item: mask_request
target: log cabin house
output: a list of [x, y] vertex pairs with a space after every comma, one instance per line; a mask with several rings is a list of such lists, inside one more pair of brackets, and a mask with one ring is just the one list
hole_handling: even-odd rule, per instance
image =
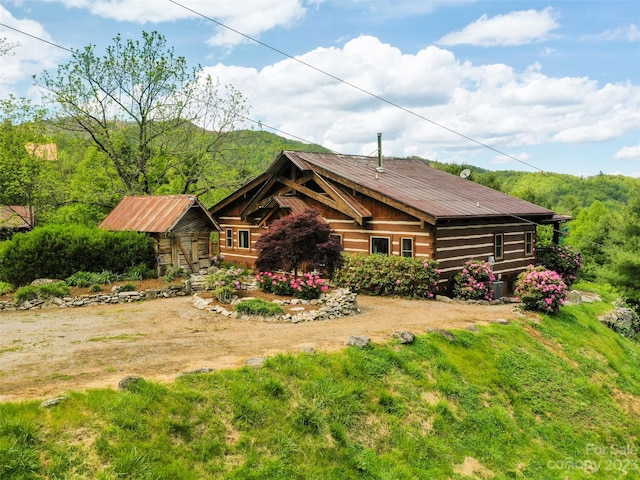
[[442, 282], [446, 282], [458, 272], [466, 261], [473, 258], [494, 262], [494, 271], [505, 283], [506, 290], [512, 289], [515, 276], [535, 261], [536, 225], [560, 222], [553, 211], [431, 167], [422, 160], [283, 151], [265, 172], [213, 206], [210, 211], [221, 227], [219, 250], [229, 262], [251, 267], [258, 255], [253, 245], [273, 220], [311, 208], [316, 208], [338, 237], [347, 253], [379, 253], [437, 260]]
[[158, 271], [160, 275], [164, 274], [168, 267], [181, 268], [188, 272], [196, 272], [210, 266], [210, 235], [212, 231], [220, 231], [219, 227], [208, 211], [194, 195], [168, 195], [166, 196], [126, 196], [103, 221], [98, 227], [109, 230], [128, 230], [146, 233], [153, 239], [158, 257]]

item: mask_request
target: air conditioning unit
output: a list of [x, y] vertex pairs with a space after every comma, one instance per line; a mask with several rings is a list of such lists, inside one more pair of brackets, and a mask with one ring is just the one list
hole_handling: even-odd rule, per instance
[[502, 281], [497, 281], [493, 282], [493, 298], [496, 299], [502, 298], [504, 295], [504, 282]]

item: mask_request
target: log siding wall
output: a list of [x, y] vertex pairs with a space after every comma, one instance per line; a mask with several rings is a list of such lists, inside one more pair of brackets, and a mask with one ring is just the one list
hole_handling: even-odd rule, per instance
[[[527, 222], [514, 222], [496, 221], [498, 222], [472, 225], [459, 225], [441, 226], [437, 228], [436, 249], [436, 259], [439, 263], [439, 268], [442, 273], [442, 278], [446, 279], [454, 275], [468, 259], [473, 258], [486, 261], [492, 256], [495, 260], [494, 273], [511, 278], [535, 261], [535, 224]], [[495, 239], [496, 234], [502, 234], [503, 238], [502, 248], [504, 256], [500, 259], [495, 259]], [[525, 254], [526, 237], [528, 232], [532, 238], [533, 246], [531, 254]]]

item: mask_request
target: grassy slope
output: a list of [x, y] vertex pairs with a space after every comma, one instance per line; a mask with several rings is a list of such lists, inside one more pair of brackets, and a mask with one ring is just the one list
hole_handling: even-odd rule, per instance
[[619, 336], [602, 326], [596, 317], [609, 308], [608, 302], [567, 307], [557, 317], [543, 317], [540, 322], [522, 318], [507, 325], [488, 325], [478, 332], [456, 331], [453, 342], [436, 333], [420, 334], [409, 347], [392, 342], [364, 349], [350, 348], [334, 354], [282, 355], [269, 359], [262, 368], [248, 368], [182, 377], [169, 386], [144, 382], [131, 391], [96, 390], [72, 394], [61, 404], [45, 411], [36, 403], [0, 404], [0, 478], [236, 478], [240, 479], [465, 478], [458, 467], [465, 463], [475, 478], [603, 478], [639, 478], [640, 414], [640, 348], [637, 343]]

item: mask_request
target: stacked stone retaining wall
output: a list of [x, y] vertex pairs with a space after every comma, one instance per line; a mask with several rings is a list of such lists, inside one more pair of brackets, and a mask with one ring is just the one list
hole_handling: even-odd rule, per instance
[[92, 294], [83, 295], [75, 297], [53, 298], [44, 300], [40, 299], [31, 300], [19, 305], [10, 301], [0, 301], [0, 311], [19, 310], [30, 310], [51, 307], [57, 307], [62, 308], [125, 303], [129, 303], [158, 298], [166, 298], [190, 295], [191, 291], [188, 284], [182, 285], [173, 285], [163, 289], [150, 289], [142, 291], [118, 292], [103, 292]]

